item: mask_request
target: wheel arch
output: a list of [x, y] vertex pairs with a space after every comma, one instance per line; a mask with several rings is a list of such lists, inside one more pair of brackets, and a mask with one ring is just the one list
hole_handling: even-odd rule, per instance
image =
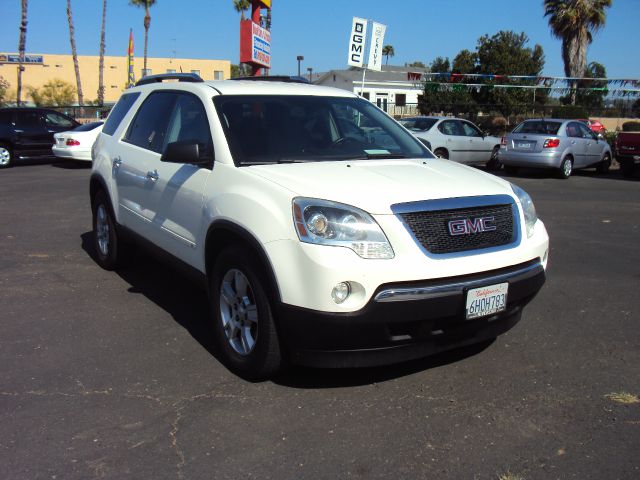
[[274, 301], [280, 303], [281, 299], [280, 291], [273, 267], [266, 252], [259, 241], [246, 229], [228, 220], [219, 220], [210, 225], [207, 231], [205, 242], [205, 266], [207, 278], [209, 278], [211, 271], [216, 260], [222, 251], [229, 246], [243, 246], [255, 254], [256, 259], [259, 261], [262, 272], [265, 276], [268, 283], [266, 290]]
[[93, 200], [97, 192], [100, 190], [104, 191], [105, 195], [108, 197], [113, 211], [113, 206], [112, 201], [109, 190], [106, 183], [103, 178], [99, 175], [93, 174], [90, 179], [89, 191], [90, 197], [90, 202], [93, 209]]

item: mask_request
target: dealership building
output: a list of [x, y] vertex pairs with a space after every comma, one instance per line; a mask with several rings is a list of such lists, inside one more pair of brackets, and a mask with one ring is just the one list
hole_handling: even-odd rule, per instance
[[[22, 79], [23, 89], [23, 100], [29, 101], [26, 88], [30, 86], [37, 88], [54, 79], [60, 79], [76, 87], [76, 79], [72, 55], [40, 54], [27, 54], [25, 60]], [[206, 80], [220, 80], [230, 78], [231, 64], [229, 60], [184, 59], [180, 58], [153, 58], [147, 57], [147, 74], [172, 73], [196, 73]], [[126, 87], [128, 76], [127, 56], [104, 56], [104, 100], [107, 104], [116, 102]], [[78, 56], [83, 95], [86, 104], [97, 99], [99, 71], [99, 56]], [[0, 75], [9, 82], [11, 90], [15, 92], [17, 83], [18, 55], [14, 53], [0, 53]], [[144, 61], [143, 57], [134, 57], [134, 73], [136, 80], [142, 78]]]

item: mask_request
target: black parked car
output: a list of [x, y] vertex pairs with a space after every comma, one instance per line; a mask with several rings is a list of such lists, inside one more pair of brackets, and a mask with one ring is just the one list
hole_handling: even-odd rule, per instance
[[72, 129], [80, 125], [73, 118], [51, 109], [22, 107], [0, 109], [0, 168], [9, 166], [15, 160], [21, 158], [29, 158], [41, 156], [53, 156], [51, 148], [54, 143], [54, 134]]

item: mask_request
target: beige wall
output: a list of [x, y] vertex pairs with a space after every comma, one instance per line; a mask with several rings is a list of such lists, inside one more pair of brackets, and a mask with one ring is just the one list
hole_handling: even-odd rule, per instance
[[[23, 100], [30, 100], [26, 94], [26, 86], [38, 87], [55, 78], [64, 80], [76, 87], [76, 82], [72, 55], [55, 55], [43, 54], [44, 65], [25, 64], [25, 70], [23, 74]], [[226, 60], [179, 59], [161, 58], [147, 58], [147, 67], [152, 74], [165, 73], [170, 69], [187, 73], [198, 69], [203, 80], [214, 80], [214, 71], [222, 71], [223, 79], [230, 78], [231, 62]], [[105, 102], [116, 102], [123, 90], [127, 80], [127, 57], [104, 56], [104, 72]], [[78, 56], [83, 94], [86, 103], [97, 99], [99, 67], [99, 56]], [[17, 79], [17, 64], [0, 64], [0, 75], [11, 84], [9, 88], [15, 95]], [[136, 80], [140, 79], [144, 61], [142, 57], [134, 57], [134, 72]], [[9, 101], [16, 100], [9, 97]]]

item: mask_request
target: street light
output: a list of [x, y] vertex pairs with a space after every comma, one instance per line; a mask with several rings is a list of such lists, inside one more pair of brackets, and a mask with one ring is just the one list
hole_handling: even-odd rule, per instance
[[305, 56], [299, 55], [295, 58], [297, 58], [298, 66], [298, 77], [302, 76], [301, 75], [301, 61], [303, 61]]
[[313, 71], [312, 67], [308, 67], [307, 70], [309, 73], [309, 81], [311, 84], [312, 80], [312, 71]]

